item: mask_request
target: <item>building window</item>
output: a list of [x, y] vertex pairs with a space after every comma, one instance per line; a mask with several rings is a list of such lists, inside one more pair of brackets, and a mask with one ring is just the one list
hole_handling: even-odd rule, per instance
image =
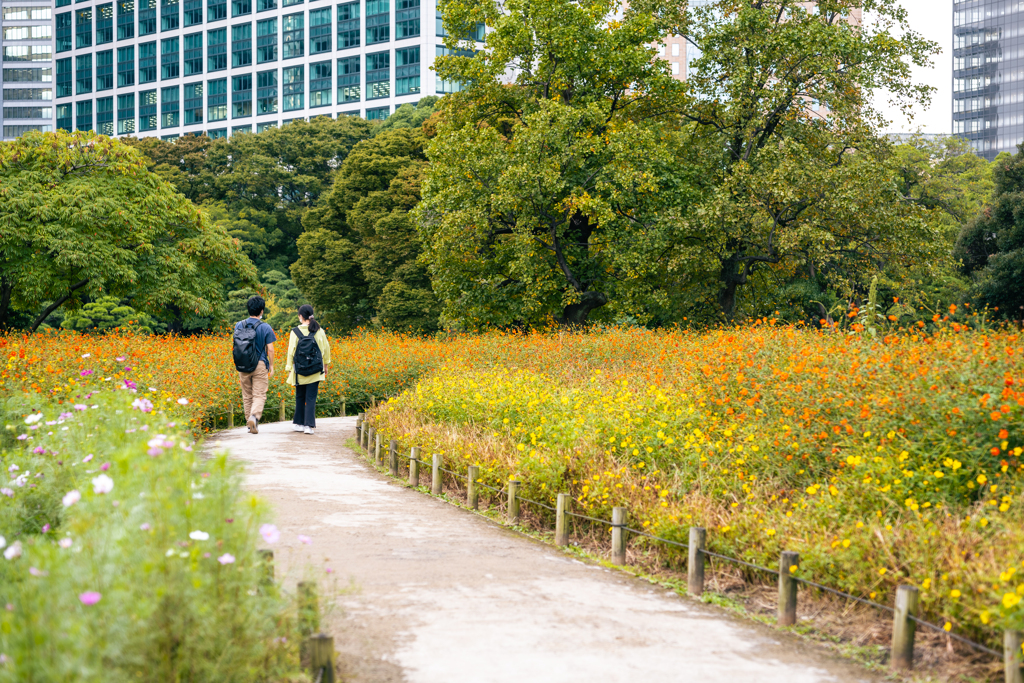
[[227, 116], [227, 79], [210, 80], [207, 84], [207, 120], [211, 122], [216, 121], [226, 120]]
[[56, 124], [58, 129], [71, 132], [73, 126], [72, 111], [72, 106], [69, 102], [68, 104], [57, 105], [56, 110]]
[[304, 56], [304, 43], [305, 39], [304, 26], [304, 15], [302, 12], [284, 16], [282, 21], [283, 39], [283, 59], [295, 58]]
[[[4, 118], [27, 119], [51, 119], [53, 112], [51, 107], [3, 107], [2, 114]], [[90, 121], [91, 123], [91, 101], [84, 102], [89, 105]]]
[[3, 49], [3, 61], [15, 61], [40, 62], [52, 60], [52, 52], [50, 45], [32, 45], [30, 46], [5, 46]]
[[303, 4], [304, 0], [283, 0], [282, 6], [285, 7], [301, 4]]
[[277, 122], [267, 122], [265, 123], [259, 123], [257, 126], [257, 133], [261, 133], [272, 128], [277, 128]]
[[[474, 40], [478, 42], [484, 42], [486, 29], [484, 23], [478, 23], [465, 38], [467, 40]], [[447, 37], [447, 33], [443, 25], [441, 10], [436, 11], [436, 35], [439, 37]]]
[[390, 53], [387, 51], [366, 55], [366, 76], [367, 100], [377, 99], [390, 97]]
[[337, 59], [337, 104], [360, 101], [360, 59], [357, 55], [352, 57], [342, 58]]
[[[56, 82], [56, 98], [70, 97], [73, 93], [73, 80], [72, 57], [56, 60], [56, 71], [57, 75]], [[6, 71], [5, 69], [4, 80], [7, 80]]]
[[395, 82], [397, 95], [419, 94], [420, 90], [420, 46], [410, 48], [395, 50], [396, 61]]
[[178, 127], [179, 122], [180, 95], [178, 86], [174, 86], [167, 88], [162, 88], [161, 93], [161, 128], [171, 128]]
[[[450, 93], [462, 91], [462, 83], [455, 81], [443, 81], [440, 76], [437, 76], [435, 86], [437, 93]], [[461, 50], [456, 53], [443, 46], [436, 46], [436, 57], [452, 54], [456, 54], [468, 56], [473, 56], [470, 51]]]
[[76, 49], [88, 48], [92, 46], [92, 8], [77, 10], [75, 14], [76, 44]]
[[360, 46], [360, 10], [359, 1], [337, 5], [337, 28], [338, 32], [337, 45], [338, 50]]
[[184, 60], [183, 62], [184, 76], [189, 76], [203, 73], [203, 34], [199, 32], [184, 36]]
[[310, 76], [309, 91], [310, 95], [309, 104], [310, 108], [329, 106], [331, 103], [331, 96], [333, 88], [332, 77], [332, 62], [329, 60], [310, 65]]
[[233, 126], [231, 130], [233, 136], [238, 134], [245, 133], [252, 133], [252, 128], [251, 123], [247, 125]]
[[272, 114], [276, 114], [278, 110], [278, 86], [277, 73], [276, 69], [257, 73], [257, 115]]
[[161, 31], [168, 31], [178, 29], [180, 25], [179, 4], [179, 0], [161, 0]]
[[96, 53], [96, 90], [100, 91], [113, 89], [114, 85], [113, 70], [113, 49]]
[[118, 63], [118, 87], [129, 87], [135, 85], [134, 70], [134, 45], [117, 49]]
[[252, 103], [253, 99], [252, 86], [252, 74], [246, 74], [232, 77], [232, 119], [243, 118], [252, 116]]
[[227, 4], [226, 0], [209, 0], [207, 7], [207, 21], [210, 22], [226, 19], [227, 17]]
[[139, 45], [139, 83], [148, 83], [155, 82], [157, 78], [156, 73], [156, 41], [145, 43]]
[[96, 26], [95, 41], [97, 45], [113, 42], [113, 7], [112, 3], [97, 6], [96, 11]]
[[[93, 130], [93, 104], [92, 100], [76, 101], [76, 119], [75, 123], [77, 131], [88, 131]], [[8, 117], [5, 110], [5, 118]]]
[[278, 38], [277, 25], [277, 18], [257, 21], [257, 63], [264, 63], [277, 61], [277, 42]]
[[[2, 80], [7, 83], [18, 82], [44, 82], [49, 83], [53, 82], [53, 72], [52, 68], [5, 68], [2, 73]], [[70, 65], [69, 57], [68, 61]]]
[[152, 35], [156, 33], [156, 7], [157, 0], [139, 0], [139, 19], [138, 30], [139, 36]]
[[252, 65], [252, 23], [246, 23], [232, 27], [232, 67], [242, 67]]
[[416, 37], [420, 37], [420, 0], [396, 0], [396, 15], [395, 19], [396, 35], [396, 40]]
[[390, 112], [389, 107], [380, 107], [382, 108], [368, 109], [366, 112], [366, 120], [371, 121], [383, 121], [387, 119]]
[[175, 37], [173, 38], [165, 39], [161, 41], [161, 64], [162, 70], [161, 80], [173, 79], [179, 77], [180, 73], [180, 45], [179, 38]]
[[257, 12], [260, 12], [277, 9], [277, 0], [257, 0]]
[[183, 27], [189, 27], [203, 24], [203, 0], [185, 0], [183, 10]]
[[15, 138], [32, 131], [41, 132], [53, 132], [53, 126], [48, 124], [40, 124], [38, 125], [7, 125], [3, 126], [3, 136], [7, 138]]
[[118, 134], [131, 134], [135, 132], [135, 96], [133, 92], [125, 95], [118, 95], [117, 100], [117, 109], [118, 123], [117, 130]]
[[117, 16], [118, 40], [122, 40], [134, 38], [135, 33], [134, 26], [134, 16], [135, 0], [119, 0], [117, 3]]
[[107, 97], [96, 99], [96, 131], [101, 134], [109, 136], [114, 136], [114, 125], [113, 121], [114, 111], [114, 97]]
[[32, 101], [36, 100], [47, 101], [52, 101], [53, 97], [53, 92], [52, 88], [9, 88], [5, 87], [3, 90], [3, 101]]
[[227, 69], [227, 31], [225, 27], [220, 29], [207, 31], [207, 71], [212, 72]]
[[55, 37], [55, 48], [57, 53], [69, 51], [73, 48], [72, 33], [72, 12], [61, 13], [56, 16]]
[[252, 14], [252, 0], [232, 0], [232, 17], [237, 17]]
[[366, 0], [366, 44], [370, 45], [390, 41], [390, 0]]
[[332, 43], [331, 8], [309, 11], [310, 27], [310, 46], [309, 55], [320, 54], [332, 51]]
[[297, 66], [295, 67], [285, 68], [282, 75], [283, 89], [282, 105], [283, 111], [290, 111], [299, 110], [304, 108], [304, 66]]
[[227, 132], [226, 128], [221, 128], [219, 129], [212, 129], [207, 132], [207, 136], [212, 140], [220, 139], [227, 137]]
[[157, 103], [157, 91], [154, 89], [139, 93], [139, 131], [149, 131], [156, 130], [158, 122]]
[[203, 123], [203, 82], [184, 85], [184, 126], [193, 125]]
[[3, 7], [3, 21], [48, 21], [52, 19], [52, 13], [50, 8], [41, 7], [15, 6]]
[[36, 26], [5, 26], [2, 30], [2, 36], [4, 41], [38, 40], [50, 40], [52, 37], [51, 26], [47, 25], [40, 25]]
[[80, 55], [75, 58], [76, 62], [76, 95], [84, 94], [92, 92], [92, 54]]

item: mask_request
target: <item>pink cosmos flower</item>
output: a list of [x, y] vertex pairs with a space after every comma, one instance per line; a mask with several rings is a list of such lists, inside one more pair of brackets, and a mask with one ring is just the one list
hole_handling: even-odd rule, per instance
[[12, 489], [5, 487], [1, 488], [0, 489], [0, 494], [4, 495], [8, 497], [12, 497], [14, 496], [14, 492]]
[[84, 370], [80, 372], [80, 376], [85, 377], [86, 377], [93, 374], [93, 370]]
[[271, 524], [265, 524], [260, 527], [259, 532], [266, 543], [271, 544], [277, 543], [280, 537], [280, 533], [276, 526]]
[[45, 449], [41, 446], [40, 446], [33, 449], [33, 453], [37, 454], [41, 454], [40, 455], [45, 453]]
[[140, 398], [132, 401], [132, 408], [140, 411], [146, 413], [152, 412], [153, 408], [152, 402], [145, 398]]
[[333, 573], [333, 570], [329, 567], [328, 566], [325, 570], [327, 574], [329, 574]]
[[45, 523], [47, 524], [44, 524], [41, 530], [41, 533], [45, 534], [49, 532], [51, 527], [49, 523]]
[[144, 524], [140, 525], [140, 530], [146, 531], [150, 530], [151, 526], [147, 523], [142, 523]]
[[312, 543], [312, 539], [308, 536], [302, 535], [298, 535], [298, 541], [304, 544], [308, 545]]
[[218, 558], [218, 562], [223, 565], [231, 564], [235, 562], [235, 557], [228, 553], [226, 553], [219, 557]]
[[147, 450], [147, 454], [152, 457], [156, 457], [161, 455], [165, 452], [162, 448], [156, 447], [152, 447]]
[[90, 462], [93, 459], [94, 455], [90, 454], [83, 458], [82, 463], [86, 463]]
[[26, 434], [20, 434], [17, 438], [17, 440], [22, 441], [26, 440], [28, 437], [28, 435]]
[[106, 462], [100, 467], [101, 471], [105, 471], [109, 470], [110, 466], [110, 462]]
[[74, 504], [80, 501], [81, 497], [80, 492], [76, 490], [72, 490], [65, 494], [62, 499], [62, 502], [65, 507], [69, 507]]
[[73, 540], [70, 538], [62, 538], [59, 542], [59, 546], [64, 549], [70, 548], [73, 544]]
[[84, 605], [89, 606], [94, 605], [99, 602], [102, 597], [101, 593], [94, 591], [88, 591], [78, 595], [80, 602]]
[[87, 405], [81, 404], [75, 404], [73, 408], [77, 411], [84, 411], [88, 409]]
[[39, 577], [44, 577], [48, 575], [48, 573], [35, 567], [30, 567], [29, 572], [32, 576]]
[[126, 356], [118, 356], [114, 359], [119, 362], [124, 362], [122, 361], [126, 360]]

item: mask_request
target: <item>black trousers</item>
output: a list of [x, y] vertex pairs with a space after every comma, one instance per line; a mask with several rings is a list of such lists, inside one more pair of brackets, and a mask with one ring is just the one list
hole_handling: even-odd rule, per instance
[[298, 385], [295, 386], [296, 406], [293, 421], [294, 424], [315, 428], [315, 417], [316, 401], [319, 383], [318, 381], [310, 384]]

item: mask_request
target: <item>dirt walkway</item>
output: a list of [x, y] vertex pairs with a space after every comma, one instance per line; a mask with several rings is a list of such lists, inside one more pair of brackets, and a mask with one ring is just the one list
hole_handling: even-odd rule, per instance
[[[249, 462], [247, 484], [273, 505], [282, 534], [277, 555], [292, 581], [303, 571], [324, 575], [326, 563], [343, 586], [351, 581], [352, 589], [338, 595], [328, 628], [335, 638], [343, 681], [354, 683], [596, 683], [724, 682], [797, 683], [882, 680], [786, 634], [743, 621], [712, 606], [678, 596], [621, 573], [583, 563], [475, 515], [391, 482], [342, 444], [354, 436], [355, 418], [322, 419], [314, 437], [293, 433], [287, 423], [264, 425], [256, 437], [239, 428], [218, 437], [235, 457]], [[299, 534], [313, 538], [310, 545], [298, 542]]]

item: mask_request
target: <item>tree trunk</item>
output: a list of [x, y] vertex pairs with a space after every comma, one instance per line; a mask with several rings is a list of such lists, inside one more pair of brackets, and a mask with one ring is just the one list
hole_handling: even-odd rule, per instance
[[572, 327], [581, 327], [585, 325], [591, 312], [607, 304], [609, 299], [605, 294], [598, 292], [585, 292], [581, 294], [581, 300], [577, 303], [569, 305], [564, 308], [562, 318], [559, 320], [560, 324]]
[[13, 288], [13, 283], [6, 277], [0, 276], [0, 330], [5, 330], [9, 328], [9, 320], [10, 304]]
[[722, 312], [728, 320], [732, 320], [735, 312], [737, 291], [739, 286], [747, 283], [748, 275], [748, 267], [740, 268], [741, 257], [739, 253], [735, 253], [721, 262], [720, 280], [722, 285], [718, 295], [718, 303]]
[[75, 291], [88, 284], [89, 279], [87, 278], [69, 288], [68, 292], [64, 295], [56, 300], [39, 315], [31, 327], [31, 331], [34, 333], [46, 318], [54, 311], [64, 304], [72, 295]]

